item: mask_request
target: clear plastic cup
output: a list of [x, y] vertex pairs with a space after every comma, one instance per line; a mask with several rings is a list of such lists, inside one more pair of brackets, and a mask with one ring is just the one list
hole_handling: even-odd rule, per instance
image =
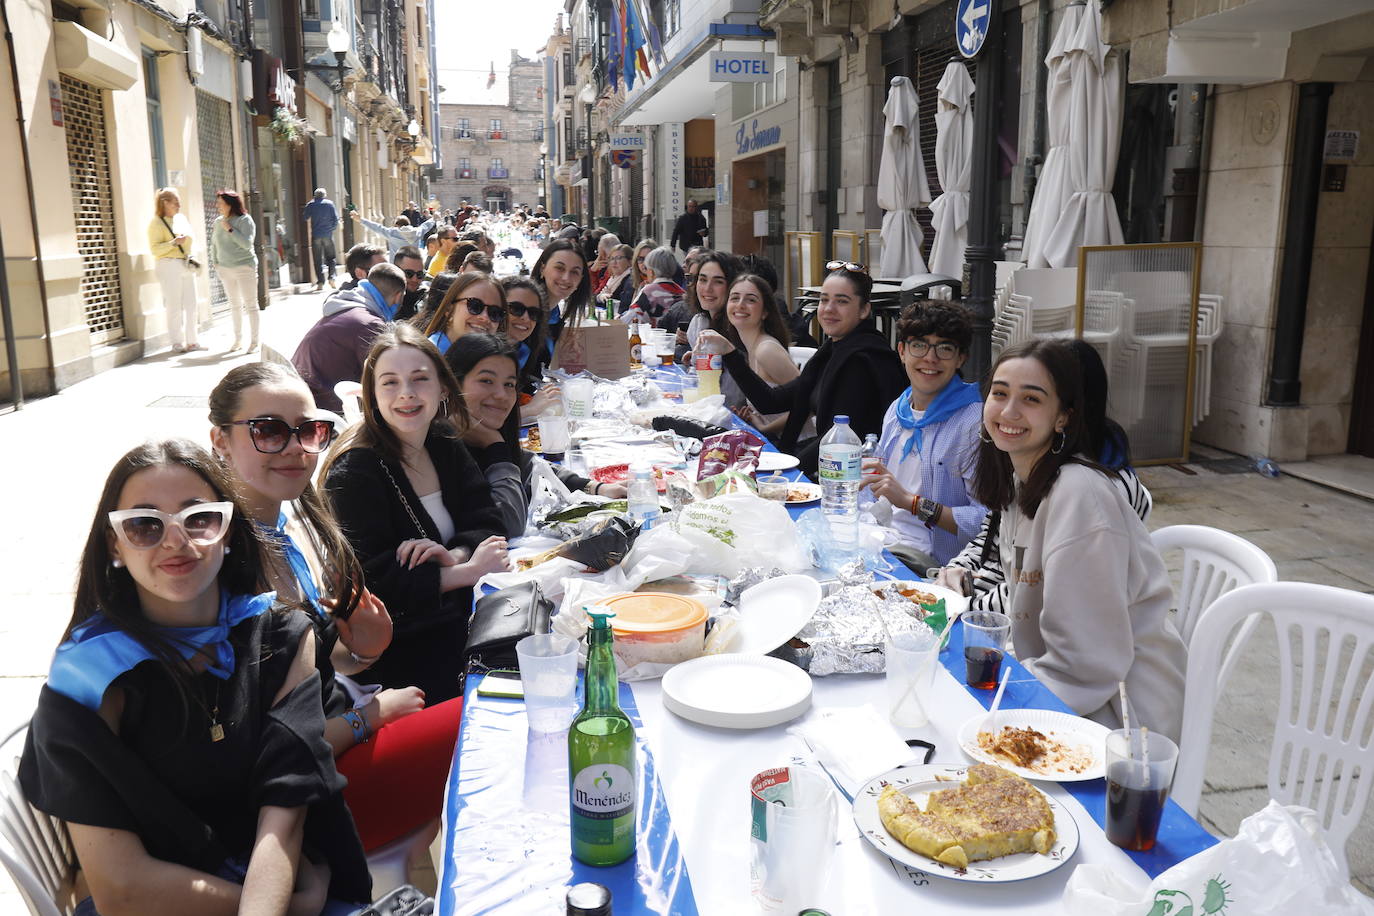
[[566, 729], [577, 711], [576, 690], [577, 678], [578, 642], [568, 637], [555, 634], [536, 634], [521, 639], [516, 645], [529, 729], [535, 732], [557, 732]]
[[566, 452], [570, 445], [570, 435], [568, 418], [561, 416], [550, 416], [546, 415], [538, 417], [541, 450], [544, 455], [559, 460]]
[[887, 703], [889, 718], [894, 725], [904, 728], [922, 728], [930, 722], [928, 708], [931, 698], [938, 653], [938, 634], [926, 626], [921, 626], [894, 632], [885, 644]]
[[1178, 747], [1170, 738], [1157, 732], [1134, 729], [1118, 729], [1109, 733], [1106, 740], [1106, 808], [1104, 828], [1108, 840], [1119, 847], [1134, 851], [1149, 851], [1154, 847], [1160, 820], [1170, 792], [1178, 755]]
[[591, 378], [568, 378], [561, 386], [567, 418], [574, 420], [591, 419], [593, 412], [593, 399], [594, 383]]
[[780, 474], [756, 477], [756, 484], [759, 496], [765, 499], [786, 502], [791, 481], [786, 477]]
[[963, 631], [966, 672], [966, 683], [974, 688], [991, 690], [997, 688], [1010, 633], [1010, 618], [998, 612], [982, 611], [963, 614], [961, 621]]
[[760, 772], [751, 781], [751, 882], [754, 899], [763, 913], [794, 914], [816, 903], [825, 887], [835, 850], [837, 801], [829, 779], [805, 767], [792, 766]]

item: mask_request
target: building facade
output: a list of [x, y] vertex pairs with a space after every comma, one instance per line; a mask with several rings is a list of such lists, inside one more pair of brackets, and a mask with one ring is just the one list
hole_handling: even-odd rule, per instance
[[535, 205], [540, 202], [543, 168], [540, 149], [545, 142], [545, 67], [541, 59], [525, 59], [512, 50], [509, 74], [509, 104], [503, 105], [440, 104], [439, 131], [443, 165], [432, 172], [431, 191], [444, 209], [454, 208], [464, 201], [494, 211], [509, 211], [517, 204]]

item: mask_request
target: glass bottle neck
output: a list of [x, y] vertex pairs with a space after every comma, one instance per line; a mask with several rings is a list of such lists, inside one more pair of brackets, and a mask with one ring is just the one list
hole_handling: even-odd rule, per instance
[[620, 713], [618, 702], [618, 681], [612, 649], [612, 632], [608, 629], [592, 629], [589, 634], [589, 642], [587, 668], [585, 683], [585, 708], [590, 713]]

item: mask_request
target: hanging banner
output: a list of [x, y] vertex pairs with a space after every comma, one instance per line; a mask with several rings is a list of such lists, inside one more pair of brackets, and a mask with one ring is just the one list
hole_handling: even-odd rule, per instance
[[712, 51], [709, 56], [709, 82], [768, 82], [773, 79], [775, 55], [771, 52], [725, 51]]

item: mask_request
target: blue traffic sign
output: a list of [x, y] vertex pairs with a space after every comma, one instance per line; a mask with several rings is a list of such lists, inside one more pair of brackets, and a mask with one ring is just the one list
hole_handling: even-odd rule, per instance
[[981, 50], [985, 41], [989, 23], [992, 0], [959, 0], [956, 15], [956, 44], [961, 55], [966, 58], [974, 58]]

